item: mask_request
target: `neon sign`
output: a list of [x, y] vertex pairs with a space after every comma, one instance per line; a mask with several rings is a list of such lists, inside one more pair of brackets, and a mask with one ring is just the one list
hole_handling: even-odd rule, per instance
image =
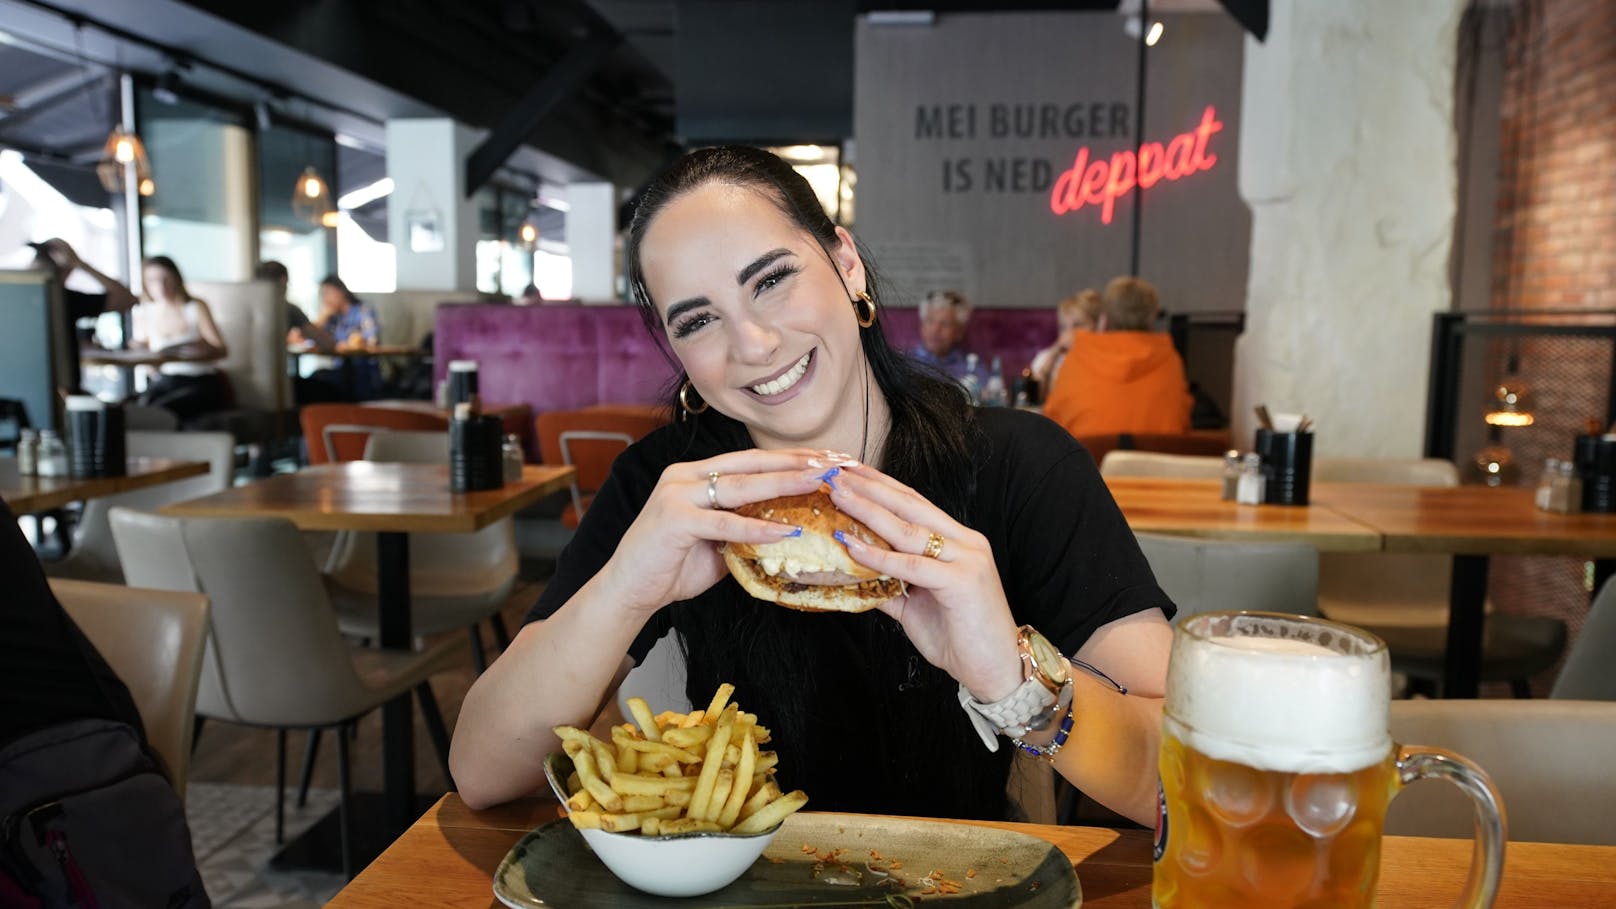
[[1062, 172], [1056, 180], [1050, 198], [1050, 207], [1054, 214], [1061, 215], [1092, 205], [1100, 206], [1102, 223], [1111, 224], [1116, 200], [1134, 189], [1135, 184], [1146, 190], [1162, 180], [1175, 181], [1199, 172], [1209, 170], [1217, 163], [1217, 157], [1207, 152], [1208, 139], [1223, 128], [1211, 105], [1204, 110], [1199, 126], [1192, 130], [1175, 136], [1166, 144], [1152, 142], [1141, 145], [1137, 154], [1130, 148], [1112, 154], [1109, 159], [1099, 158], [1091, 159], [1088, 146], [1080, 148], [1070, 169]]

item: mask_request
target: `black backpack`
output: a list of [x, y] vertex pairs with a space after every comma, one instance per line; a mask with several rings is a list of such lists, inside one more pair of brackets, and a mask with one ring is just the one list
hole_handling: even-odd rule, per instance
[[211, 906], [196, 867], [182, 801], [134, 729], [126, 724], [102, 719], [81, 719], [53, 726], [23, 736], [0, 749], [0, 906], [94, 909], [204, 909]]

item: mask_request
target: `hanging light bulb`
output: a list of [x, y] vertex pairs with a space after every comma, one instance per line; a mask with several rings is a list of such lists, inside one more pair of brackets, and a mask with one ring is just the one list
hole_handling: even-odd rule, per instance
[[[124, 187], [124, 177], [126, 169], [133, 169], [137, 179], [137, 184], [143, 187], [150, 182], [153, 192], [155, 185], [151, 177], [150, 163], [144, 145], [137, 133], [125, 130], [120, 124], [112, 130], [103, 146], [102, 158], [97, 167], [97, 173], [104, 187], [109, 192], [122, 192]], [[152, 194], [143, 190], [142, 195]]]
[[[312, 165], [306, 167], [297, 179], [292, 198], [292, 208], [295, 215], [300, 218], [324, 226], [333, 226], [335, 222], [335, 208], [328, 186]], [[330, 224], [326, 223], [328, 214], [332, 219]]]
[[151, 177], [145, 177], [140, 180], [138, 184], [138, 192], [140, 196], [149, 197], [155, 193], [155, 184]]
[[521, 227], [519, 233], [520, 238], [523, 244], [531, 248], [538, 238], [538, 233], [537, 229], [532, 223], [524, 222]]

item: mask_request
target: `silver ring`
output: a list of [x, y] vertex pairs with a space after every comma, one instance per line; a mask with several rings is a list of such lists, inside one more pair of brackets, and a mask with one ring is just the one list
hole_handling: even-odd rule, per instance
[[710, 509], [718, 509], [717, 483], [720, 476], [720, 472], [709, 472], [709, 482], [707, 488], [707, 497]]

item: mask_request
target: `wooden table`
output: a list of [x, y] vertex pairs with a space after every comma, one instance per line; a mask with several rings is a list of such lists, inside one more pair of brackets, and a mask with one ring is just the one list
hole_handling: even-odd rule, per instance
[[[378, 909], [403, 905], [485, 909], [497, 904], [492, 895], [492, 874], [511, 846], [530, 829], [557, 816], [556, 803], [529, 799], [481, 812], [470, 812], [454, 793], [449, 793], [327, 905], [336, 909]], [[1616, 906], [1616, 847], [1509, 843], [1497, 909], [1556, 909]], [[1024, 832], [1052, 843], [1073, 862], [1083, 890], [1083, 909], [1149, 909], [1152, 871], [1152, 836], [1148, 831], [983, 822], [984, 826]], [[1469, 866], [1472, 844], [1467, 840], [1387, 836], [1384, 843], [1377, 905], [1385, 909], [1444, 907], [1455, 903]]]
[[1561, 555], [1595, 559], [1597, 583], [1609, 577], [1616, 562], [1616, 515], [1557, 515], [1536, 510], [1531, 490], [1480, 486], [1422, 487], [1351, 483], [1313, 483], [1309, 506], [1244, 506], [1219, 500], [1220, 480], [1114, 477], [1105, 480], [1133, 530], [1231, 541], [1290, 540], [1310, 543], [1323, 552], [1377, 551], [1450, 555], [1454, 556], [1443, 692], [1447, 697], [1475, 697], [1479, 688], [1488, 561], [1492, 554]]
[[1221, 481], [1173, 478], [1111, 477], [1104, 480], [1133, 531], [1236, 541], [1302, 541], [1328, 552], [1373, 552], [1382, 549], [1382, 536], [1373, 529], [1328, 507], [1250, 506], [1220, 500]]
[[1366, 484], [1318, 484], [1311, 494], [1312, 501], [1373, 529], [1381, 535], [1383, 551], [1453, 555], [1443, 692], [1447, 697], [1475, 697], [1479, 688], [1489, 556], [1494, 555], [1561, 555], [1595, 560], [1596, 591], [1616, 567], [1616, 514], [1559, 515], [1536, 509], [1532, 490], [1474, 485], [1436, 488]]
[[127, 475], [120, 477], [99, 477], [89, 478], [20, 476], [15, 457], [0, 458], [0, 498], [17, 514], [37, 513], [59, 508], [71, 502], [103, 497], [206, 474], [210, 468], [207, 462], [144, 457], [132, 457], [127, 460]]
[[125, 398], [135, 397], [135, 369], [142, 366], [156, 368], [168, 363], [181, 362], [197, 362], [196, 358], [150, 350], [146, 348], [112, 349], [93, 347], [80, 347], [80, 361], [82, 365], [118, 367], [122, 384], [121, 393]]
[[[487, 527], [568, 484], [575, 471], [571, 467], [527, 465], [521, 482], [488, 491], [451, 493], [447, 465], [354, 461], [306, 468], [164, 507], [163, 513], [188, 517], [283, 517], [305, 530], [377, 531], [379, 636], [381, 646], [407, 650], [413, 646], [409, 583], [409, 532], [468, 533]], [[407, 692], [383, 707], [388, 836], [404, 830], [416, 814], [413, 804], [414, 758], [409, 696]]]

